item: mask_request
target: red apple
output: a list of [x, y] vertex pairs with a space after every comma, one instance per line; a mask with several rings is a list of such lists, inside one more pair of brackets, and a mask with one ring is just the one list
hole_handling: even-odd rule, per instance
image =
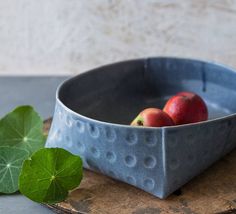
[[163, 111], [159, 109], [155, 108], [148, 108], [144, 110], [132, 121], [131, 125], [134, 126], [142, 126], [155, 127], [159, 127], [175, 125], [173, 121], [170, 116]]
[[207, 107], [205, 103], [201, 97], [196, 94], [189, 92], [181, 92], [170, 98], [164, 107], [163, 111], [167, 113], [172, 119], [175, 123], [177, 125], [192, 123], [208, 120], [208, 112]]

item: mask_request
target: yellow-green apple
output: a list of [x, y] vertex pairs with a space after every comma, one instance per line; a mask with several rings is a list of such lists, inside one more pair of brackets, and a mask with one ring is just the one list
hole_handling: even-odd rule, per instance
[[138, 115], [132, 122], [131, 125], [134, 126], [142, 126], [153, 127], [157, 127], [170, 126], [175, 125], [173, 121], [169, 115], [163, 111], [159, 109], [155, 108], [148, 108], [146, 109], [145, 109], [141, 112]]

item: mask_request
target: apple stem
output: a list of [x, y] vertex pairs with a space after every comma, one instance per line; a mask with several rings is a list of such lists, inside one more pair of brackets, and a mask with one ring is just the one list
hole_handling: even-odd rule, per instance
[[137, 122], [138, 126], [143, 126], [143, 121], [142, 120], [138, 120]]

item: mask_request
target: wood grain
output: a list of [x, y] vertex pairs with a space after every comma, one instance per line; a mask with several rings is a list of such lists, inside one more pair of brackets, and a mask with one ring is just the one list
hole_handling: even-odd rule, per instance
[[[63, 202], [53, 205], [46, 205], [57, 213], [110, 214], [167, 214], [171, 213], [182, 214], [203, 214], [220, 213], [231, 214], [236, 213], [236, 150], [235, 150], [220, 160], [203, 173], [189, 182], [178, 191], [170, 196], [165, 200], [161, 200], [145, 192], [127, 184], [115, 180], [100, 174], [86, 170], [84, 170], [84, 178], [79, 188], [71, 192], [67, 200]], [[45, 123], [45, 132], [49, 129], [51, 120], [47, 120]]]

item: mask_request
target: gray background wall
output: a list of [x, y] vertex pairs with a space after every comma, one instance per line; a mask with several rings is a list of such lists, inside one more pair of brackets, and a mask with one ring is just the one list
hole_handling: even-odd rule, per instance
[[202, 58], [222, 62], [236, 67], [236, 0], [124, 0], [12, 0], [8, 1], [0, 0], [0, 75], [29, 74], [75, 74], [100, 65], [125, 59], [148, 56], [165, 55]]

